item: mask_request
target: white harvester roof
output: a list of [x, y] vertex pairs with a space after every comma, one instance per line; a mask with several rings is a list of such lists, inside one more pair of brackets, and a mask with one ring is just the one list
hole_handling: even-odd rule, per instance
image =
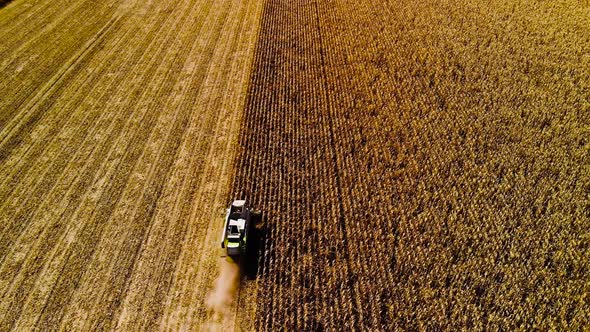
[[233, 206], [237, 207], [241, 207], [245, 205], [245, 200], [234, 200], [232, 204]]

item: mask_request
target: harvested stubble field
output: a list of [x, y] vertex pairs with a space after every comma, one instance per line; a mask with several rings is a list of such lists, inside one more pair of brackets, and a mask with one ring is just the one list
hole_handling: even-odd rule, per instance
[[[584, 1], [427, 0], [423, 1], [181, 0], [159, 1], [15, 0], [0, 12], [0, 330], [196, 330], [210, 328], [256, 330], [385, 330], [582, 329], [590, 324], [589, 282], [590, 228], [590, 6]], [[204, 301], [214, 284], [219, 266], [218, 238], [224, 207], [231, 198], [247, 198], [263, 215], [257, 279], [243, 278], [236, 300], [221, 318], [208, 311]]]
[[[22, 330], [197, 330], [211, 320], [204, 300], [214, 281], [220, 253], [216, 251], [223, 212], [229, 192], [231, 172], [262, 9], [262, 1], [204, 0], [135, 1], [45, 0], [37, 1], [15, 0], [0, 11], [0, 331]], [[236, 314], [215, 323], [226, 330], [232, 328]]]
[[265, 212], [265, 232], [258, 285], [256, 327], [261, 330], [464, 330], [585, 330], [590, 324], [590, 14], [588, 1], [480, 0], [312, 1], [268, 0], [265, 7], [240, 144], [241, 149], [233, 186], [233, 197], [246, 197]]

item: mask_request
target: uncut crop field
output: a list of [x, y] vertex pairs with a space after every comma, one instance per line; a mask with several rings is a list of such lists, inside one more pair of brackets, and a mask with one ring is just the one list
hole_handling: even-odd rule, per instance
[[480, 0], [454, 1], [356, 1], [334, 0], [322, 1], [270, 0], [266, 2], [244, 119], [232, 196], [248, 198], [255, 207], [264, 211], [255, 327], [259, 330], [317, 331], [322, 330], [583, 330], [590, 325], [590, 61], [590, 8], [587, 1]]
[[[203, 302], [214, 281], [218, 264], [218, 238], [228, 194], [239, 130], [262, 9], [262, 1], [169, 0], [165, 1], [14, 0], [0, 10], [0, 331], [57, 330], [198, 330], [211, 319]], [[218, 323], [225, 331], [249, 323], [236, 320], [234, 305], [231, 316]]]

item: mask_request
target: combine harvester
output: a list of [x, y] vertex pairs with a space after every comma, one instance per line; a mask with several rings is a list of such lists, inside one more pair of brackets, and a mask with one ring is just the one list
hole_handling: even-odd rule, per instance
[[260, 214], [258, 212], [254, 212], [246, 207], [245, 200], [235, 200], [227, 210], [221, 240], [221, 247], [227, 249], [227, 255], [235, 259], [246, 256], [248, 247], [248, 237], [254, 221], [254, 215]]

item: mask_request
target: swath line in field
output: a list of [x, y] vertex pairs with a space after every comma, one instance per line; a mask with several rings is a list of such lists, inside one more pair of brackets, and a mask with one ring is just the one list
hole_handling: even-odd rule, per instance
[[[89, 287], [88, 291], [92, 291], [94, 290], [91, 290]], [[93, 311], [89, 308], [88, 310], [92, 311], [91, 312]], [[104, 268], [106, 269], [107, 268], [106, 265]], [[112, 269], [112, 267], [108, 267], [110, 269]], [[166, 94], [168, 93], [164, 93], [164, 95]], [[106, 254], [106, 251], [105, 252]]]
[[[0, 73], [15, 60], [22, 51], [39, 42], [44, 43], [48, 35], [51, 35], [54, 30], [70, 20], [71, 18], [76, 16], [77, 12], [80, 8], [84, 8], [84, 3], [79, 3], [75, 6], [66, 4], [60, 2], [48, 1], [49, 4], [55, 3], [56, 10], [50, 6], [46, 9], [41, 6], [36, 11], [32, 12], [24, 19], [19, 17], [20, 20], [8, 26], [5, 31], [0, 30], [2, 34], [13, 38], [14, 39], [5, 41], [4, 49], [0, 49], [0, 59], [3, 59], [0, 65]], [[66, 11], [59, 6], [67, 6]], [[43, 17], [40, 20], [39, 16]], [[7, 56], [11, 55], [15, 57]]]
[[[27, 208], [26, 207], [25, 203], [32, 197], [30, 196], [22, 196], [27, 199], [21, 199], [21, 205], [23, 206], [17, 206], [13, 207], [16, 208], [15, 213], [17, 213], [17, 215], [20, 215], [21, 210], [25, 208]], [[8, 257], [8, 256], [9, 255], [5, 256], [0, 255], [0, 267], [4, 259]], [[36, 212], [39, 208], [40, 205], [36, 205], [34, 210], [29, 210], [29, 212], [30, 213]], [[27, 228], [23, 224], [19, 227], [23, 227], [20, 232], [25, 232], [23, 231]], [[36, 184], [36, 186], [33, 182], [31, 185], [32, 188], [37, 188], [38, 184]], [[50, 176], [56, 176], [60, 173], [52, 174], [50, 172]], [[6, 247], [2, 247], [1, 249], [0, 247], [0, 251], [2, 251], [7, 248]], [[8, 224], [14, 226], [14, 219], [12, 222]], [[9, 232], [4, 234], [5, 235], [12, 234], [12, 231]], [[8, 183], [9, 188], [13, 186], [11, 183]], [[50, 192], [54, 189], [49, 189], [45, 192]], [[55, 183], [50, 187], [52, 188], [57, 184]], [[7, 225], [3, 225], [5, 229], [6, 230]], [[52, 172], [56, 172], [55, 168]], [[10, 197], [12, 196], [7, 196]], [[31, 205], [29, 208], [30, 209]], [[14, 228], [13, 231], [15, 230]]]
[[28, 128], [32, 127], [42, 116], [38, 110], [38, 106], [45, 97], [53, 92], [66, 75], [72, 71], [91, 51], [116, 22], [120, 20], [123, 15], [116, 15], [106, 23], [96, 35], [86, 43], [84, 47], [60, 68], [54, 77], [41, 87], [39, 91], [28, 103], [23, 106], [24, 111], [15, 116], [2, 130], [3, 136], [0, 140], [0, 162], [6, 158], [10, 153], [21, 141], [21, 134]]
[[[203, 176], [201, 175], [199, 180], [201, 184], [197, 186], [198, 190], [194, 197], [199, 197], [208, 190], [206, 183], [210, 183], [210, 179], [217, 177], [204, 175], [210, 173], [213, 166], [206, 161], [216, 159], [211, 156], [212, 143], [208, 141], [207, 136], [211, 136], [219, 131], [210, 128], [215, 124], [219, 125], [219, 121], [220, 114], [211, 114], [211, 112], [207, 112], [208, 116], [206, 120], [208, 125], [204, 127], [208, 130], [206, 135], [200, 140], [202, 145], [206, 145], [198, 151], [210, 151], [206, 154], [204, 154], [202, 160], [199, 164], [203, 164]], [[214, 72], [211, 67], [213, 63], [208, 63], [208, 67], [206, 71], [206, 77], [200, 83], [199, 96], [198, 100], [202, 103], [208, 105], [203, 109], [215, 109], [215, 101], [218, 96], [214, 95], [216, 90], [214, 87], [218, 81], [224, 81], [214, 78], [209, 78]], [[212, 58], [226, 58], [224, 51], [227, 52], [227, 45], [222, 46], [208, 47], [208, 48]], [[221, 25], [228, 20], [227, 13], [235, 10], [224, 8], [224, 16], [222, 19], [214, 17], [212, 19]], [[178, 273], [175, 273], [174, 287], [177, 288], [186, 287], [186, 280], [178, 280]], [[171, 319], [171, 313], [175, 315], [178, 313], [167, 311], [162, 323], [164, 325], [170, 324], [169, 320], [177, 321], [177, 319]], [[198, 216], [196, 213], [203, 210], [195, 208], [191, 209], [189, 220], [198, 220]], [[216, 41], [224, 39], [219, 36], [221, 29], [215, 29], [219, 32], [213, 37]], [[199, 242], [200, 248], [205, 248], [207, 242]], [[183, 247], [180, 257], [184, 257], [187, 251], [186, 252]], [[204, 254], [209, 251], [202, 249], [197, 251]], [[187, 236], [191, 238], [192, 232], [189, 227], [188, 233], [191, 233]], [[181, 266], [177, 266], [176, 270], [181, 269], [185, 269]], [[166, 305], [168, 307], [173, 304], [168, 301]], [[211, 229], [207, 227], [207, 231], [200, 235], [205, 236], [205, 233]], [[200, 199], [195, 199], [195, 201], [203, 201]], [[222, 53], [216, 56], [213, 55], [218, 53]], [[181, 282], [182, 286], [176, 284]], [[214, 44], [219, 46], [219, 42]], [[181, 259], [181, 261], [186, 261], [186, 259]], [[190, 302], [199, 303], [196, 301], [192, 301]], [[209, 218], [208, 220], [214, 219], [216, 218]], [[225, 4], [229, 6], [229, 2]], [[202, 280], [199, 276], [198, 280]], [[186, 292], [186, 288], [182, 289]]]
[[[11, 160], [7, 159], [3, 168], [0, 167], [0, 174], [2, 174], [2, 168], [5, 172], [12, 169], [12, 173], [0, 184], [0, 188], [4, 188], [4, 190], [0, 190], [0, 197], [9, 195], [14, 189], [11, 187], [16, 186], [19, 180], [18, 175], [19, 169], [27, 169], [30, 175], [31, 169], [39, 165], [31, 166], [33, 158], [39, 158], [39, 149], [42, 148], [39, 143], [33, 144], [20, 145], [19, 150], [23, 150], [20, 154], [30, 160], [23, 165], [13, 161], [12, 165], [8, 164]], [[48, 141], [42, 143], [44, 144], [54, 142], [60, 138], [58, 131], [62, 128], [73, 125], [68, 118], [71, 117], [66, 108], [70, 108], [73, 101], [70, 97], [65, 105], [53, 104], [49, 107], [55, 108], [66, 109], [53, 112], [47, 112], [51, 115], [46, 115], [39, 121], [52, 124], [37, 137], [52, 138]], [[48, 151], [43, 151], [44, 158], [49, 158]], [[120, 65], [117, 71], [121, 71], [123, 69]], [[21, 178], [27, 176], [26, 173], [20, 176]], [[81, 107], [85, 107], [83, 103], [79, 103]], [[38, 129], [36, 128], [31, 132], [35, 133]], [[11, 155], [11, 159], [14, 155], [14, 149]], [[126, 65], [129, 63], [124, 61], [122, 62]], [[119, 61], [111, 59], [108, 61]], [[80, 85], [85, 83], [76, 83]], [[31, 176], [31, 179], [36, 178]], [[0, 230], [3, 228], [0, 225]], [[2, 205], [0, 203], [0, 210]], [[21, 186], [24, 184], [18, 184]], [[29, 186], [29, 184], [24, 185]]]
[[[79, 111], [67, 112], [77, 105], [77, 109], [85, 107], [92, 88], [87, 91], [78, 88], [69, 90], [75, 90], [76, 98], [70, 98], [65, 102], [57, 101], [49, 107], [63, 109], [57, 115], [52, 114], [43, 118], [40, 122], [51, 123], [53, 128], [37, 134], [37, 127], [28, 134], [45, 138], [39, 141], [34, 141], [13, 151], [9, 158], [4, 161], [4, 167], [0, 167], [0, 173], [7, 173], [4, 181], [0, 182], [0, 197], [4, 197], [0, 201], [4, 200], [0, 207], [5, 212], [10, 210], [10, 198], [19, 202], [19, 206], [24, 206], [28, 200], [34, 197], [30, 195], [41, 183], [37, 181], [33, 181], [35, 177], [29, 174], [44, 174], [38, 178], [51, 182], [50, 178], [57, 176], [59, 171], [67, 171], [63, 166], [55, 166], [60, 157], [65, 153], [63, 150], [53, 151], [61, 139], [67, 138], [68, 142], [65, 146], [73, 145], [78, 146], [84, 146], [87, 138], [93, 136], [95, 127], [82, 136], [82, 141], [77, 142], [71, 137], [64, 137], [62, 133], [80, 127], [74, 119]], [[77, 86], [95, 86], [101, 74], [96, 72], [82, 80], [75, 80]], [[86, 123], [90, 117], [91, 121], [97, 121], [96, 116], [97, 110], [90, 112], [83, 112], [83, 118], [76, 121]], [[0, 233], [6, 230], [9, 225], [4, 224], [0, 225]], [[22, 207], [14, 206], [14, 215], [18, 215], [19, 211]], [[29, 188], [26, 190], [19, 192], [19, 188]], [[105, 116], [103, 112], [98, 119], [102, 119]], [[70, 158], [77, 158], [73, 153]], [[0, 257], [0, 264], [4, 260]], [[58, 129], [64, 129], [60, 133]], [[13, 192], [19, 193], [13, 196]], [[52, 113], [50, 109], [47, 110]]]
[[[66, 198], [72, 196], [72, 191], [80, 194], [82, 197], [74, 199], [69, 201], [67, 209], [70, 209], [79, 204], [75, 202], [82, 200], [88, 193], [80, 188], [90, 187], [90, 183], [95, 183], [95, 180], [90, 181], [90, 180], [87, 181], [89, 184], [79, 184], [79, 182], [84, 182], [83, 180], [79, 180], [80, 178], [85, 179], [89, 176], [93, 179], [92, 174], [96, 174], [96, 171], [86, 170], [89, 163], [87, 163], [77, 176], [72, 181], [70, 185], [68, 185], [69, 188], [65, 194], [63, 194], [64, 199], [69, 200]], [[70, 232], [69, 228], [74, 226], [68, 225], [62, 236], [56, 243], [50, 255], [51, 258], [46, 261], [51, 262], [47, 264], [54, 264], [55, 260], [53, 257], [58, 254], [55, 252], [62, 252], [69, 247], [66, 245], [61, 245], [63, 241], [63, 236], [69, 237], [71, 235], [64, 235]], [[94, 150], [103, 148], [99, 142], [94, 143], [85, 141], [79, 146], [88, 147], [88, 146], [93, 147], [91, 152], [89, 150], [89, 156], [96, 156]], [[32, 290], [27, 299], [27, 303], [30, 303], [30, 306], [39, 305], [40, 302], [38, 294], [35, 297], [34, 293], [39, 291]], [[58, 219], [65, 220], [71, 220], [72, 218], [71, 214], [67, 214], [66, 212], [62, 212]], [[53, 285], [55, 281], [48, 281], [47, 279], [43, 279], [43, 281], [36, 281], [36, 284], [43, 285]], [[94, 157], [89, 157], [87, 156], [82, 158], [85, 160], [91, 160], [93, 164], [97, 162], [101, 159]], [[109, 127], [110, 128], [118, 121], [116, 117], [114, 119], [111, 117]], [[39, 275], [46, 276], [47, 274], [46, 270], [50, 267], [45, 267]], [[19, 325], [14, 328], [21, 330], [24, 328], [26, 330], [33, 328], [31, 327], [24, 327]], [[72, 173], [76, 171], [70, 170], [66, 169], [63, 173]], [[96, 123], [102, 123], [110, 120], [102, 119], [100, 121], [96, 121]], [[108, 89], [104, 89], [106, 90], [101, 92], [102, 96], [103, 94], [108, 93]], [[55, 196], [53, 188], [50, 192], [51, 196]], [[74, 157], [74, 160], [80, 159], [82, 157]], [[111, 132], [112, 128], [107, 131]], [[52, 220], [51, 216], [48, 220]], [[32, 317], [28, 315], [24, 317]], [[59, 179], [58, 182], [62, 182]], [[93, 129], [97, 127], [93, 127]]]
[[[149, 113], [153, 114], [156, 112], [150, 112]], [[152, 39], [155, 40], [159, 40], [156, 38]], [[66, 305], [62, 306], [65, 307], [69, 307]], [[168, 49], [168, 47], [163, 47], [166, 49]], [[142, 97], [142, 98], [146, 98], [144, 97], [146, 96]], [[156, 59], [158, 58], [153, 58]], [[116, 207], [116, 204], [115, 205]]]

